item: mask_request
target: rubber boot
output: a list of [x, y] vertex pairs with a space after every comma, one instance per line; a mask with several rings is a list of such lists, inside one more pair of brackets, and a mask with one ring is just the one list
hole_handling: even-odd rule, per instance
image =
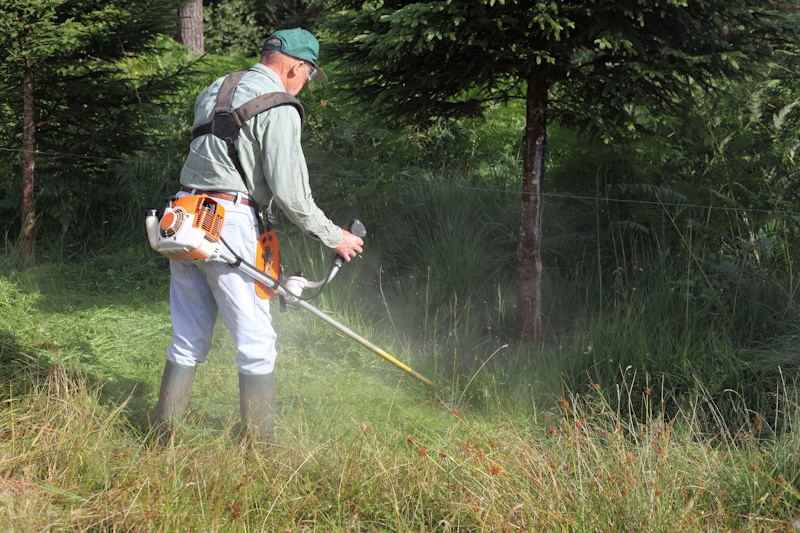
[[152, 416], [153, 426], [153, 434], [159, 446], [165, 446], [169, 441], [172, 435], [173, 426], [176, 420], [182, 416], [186, 410], [197, 367], [177, 364], [167, 360], [164, 371], [158, 401]]
[[273, 374], [259, 375], [247, 375], [239, 373], [240, 408], [242, 423], [242, 431], [245, 438], [251, 438], [257, 441], [267, 442], [271, 438], [274, 424], [274, 387]]

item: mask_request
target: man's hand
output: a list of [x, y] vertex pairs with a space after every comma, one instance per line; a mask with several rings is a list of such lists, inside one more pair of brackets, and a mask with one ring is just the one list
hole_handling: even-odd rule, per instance
[[343, 229], [343, 237], [341, 241], [334, 250], [338, 254], [348, 262], [354, 257], [363, 251], [362, 249], [363, 239], [353, 234], [348, 231]]

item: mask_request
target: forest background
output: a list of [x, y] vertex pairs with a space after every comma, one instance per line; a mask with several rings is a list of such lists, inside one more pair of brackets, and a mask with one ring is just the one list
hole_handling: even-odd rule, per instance
[[[629, 105], [621, 127], [607, 130], [556, 118], [548, 128], [542, 243], [542, 335], [537, 343], [514, 343], [517, 298], [514, 281], [523, 170], [524, 99], [490, 103], [480, 117], [404, 121], [352, 101], [360, 89], [345, 58], [325, 62], [326, 48], [335, 49], [336, 25], [325, 3], [232, 1], [204, 5], [204, 55], [197, 57], [175, 40], [181, 1], [53, 2], [0, 2], [4, 38], [36, 33], [36, 150], [24, 150], [25, 69], [32, 54], [15, 56], [10, 41], [0, 71], [0, 214], [4, 229], [0, 276], [0, 435], [0, 522], [5, 530], [370, 530], [787, 530], [800, 527], [800, 456], [797, 384], [799, 366], [796, 258], [800, 242], [797, 157], [800, 140], [800, 85], [795, 43], [785, 42], [742, 78], [717, 78], [692, 88], [692, 98], [656, 115]], [[303, 135], [316, 201], [341, 225], [358, 216], [369, 230], [365, 252], [319, 299], [317, 305], [441, 385], [434, 393], [296, 309], [274, 315], [282, 344], [276, 373], [279, 421], [275, 445], [267, 454], [233, 439], [237, 405], [232, 343], [221, 326], [206, 368], [201, 369], [185, 428], [166, 450], [148, 448], [149, 419], [169, 338], [168, 263], [148, 247], [142, 216], [175, 190], [188, 144], [194, 98], [213, 78], [254, 64], [264, 37], [276, 28], [309, 27], [322, 41], [321, 63], [332, 82], [310, 85], [299, 95], [309, 117]], [[278, 225], [287, 268], [322, 275], [331, 258], [279, 215]], [[26, 251], [23, 206], [26, 156], [35, 155], [34, 242]], [[795, 2], [764, 3], [789, 18], [798, 12]]]

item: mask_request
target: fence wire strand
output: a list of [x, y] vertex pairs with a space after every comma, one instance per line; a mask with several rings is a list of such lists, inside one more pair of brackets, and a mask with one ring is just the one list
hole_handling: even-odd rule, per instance
[[[601, 195], [587, 196], [561, 191], [559, 192], [544, 192], [544, 197], [583, 201], [625, 204], [635, 204], [657, 206], [735, 212], [740, 212], [783, 215], [788, 216], [800, 216], [800, 211], [761, 209], [709, 205], [660, 201], [613, 198]], [[182, 163], [123, 158], [118, 158], [61, 152], [32, 151], [35, 155], [50, 156], [66, 156], [89, 160], [102, 160], [110, 162], [116, 162], [183, 167]], [[333, 175], [324, 173], [309, 173], [312, 177], [351, 182], [376, 182], [398, 184], [408, 184], [407, 180], [379, 178], [360, 178], [352, 176]], [[522, 191], [503, 188], [480, 187], [467, 185], [453, 181], [438, 180], [438, 183], [449, 187], [478, 192], [522, 195]], [[0, 147], [0, 151], [6, 152], [25, 153], [25, 149]]]

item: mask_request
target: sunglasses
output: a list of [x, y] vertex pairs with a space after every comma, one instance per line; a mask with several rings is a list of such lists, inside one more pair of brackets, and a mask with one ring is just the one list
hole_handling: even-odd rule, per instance
[[307, 77], [307, 81], [310, 82], [315, 78], [318, 72], [317, 68], [314, 67], [314, 66], [307, 62], [304, 63], [309, 67], [309, 73]]

